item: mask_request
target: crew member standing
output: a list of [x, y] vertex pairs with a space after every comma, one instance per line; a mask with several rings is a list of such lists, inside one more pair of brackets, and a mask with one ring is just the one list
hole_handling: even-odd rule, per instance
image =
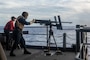
[[4, 28], [4, 32], [6, 36], [6, 50], [10, 50], [10, 32], [13, 32], [14, 28], [14, 22], [16, 18], [13, 16], [12, 16], [10, 21], [6, 23], [6, 24]]

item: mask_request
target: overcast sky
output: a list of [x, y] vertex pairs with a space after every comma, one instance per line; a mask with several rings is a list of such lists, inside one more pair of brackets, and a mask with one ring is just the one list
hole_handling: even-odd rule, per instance
[[[9, 21], [11, 16], [15, 16], [16, 17], [20, 15], [22, 15], [20, 14], [24, 11], [27, 11], [29, 13], [29, 17], [28, 17], [27, 21], [31, 21], [33, 19], [49, 19], [54, 20], [54, 18], [52, 17], [59, 15], [61, 16], [61, 20], [62, 22], [66, 21], [64, 22], [73, 22], [71, 25], [81, 24], [90, 26], [90, 21], [89, 23], [90, 19], [90, 0], [0, 0], [0, 26], [4, 26], [5, 25], [7, 21]], [[62, 24], [65, 25], [64, 23]]]

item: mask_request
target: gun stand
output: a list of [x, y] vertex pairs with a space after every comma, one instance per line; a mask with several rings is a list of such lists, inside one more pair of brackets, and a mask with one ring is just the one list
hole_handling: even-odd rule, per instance
[[53, 37], [56, 47], [56, 51], [57, 49], [56, 54], [62, 54], [62, 52], [58, 49], [56, 41], [54, 35], [52, 28], [52, 27], [51, 23], [49, 27], [50, 28], [49, 33], [49, 38], [48, 35], [48, 25], [47, 28], [47, 46], [48, 50], [46, 51], [46, 55], [50, 55], [49, 56], [51, 55], [50, 51], [50, 47], [51, 35]]

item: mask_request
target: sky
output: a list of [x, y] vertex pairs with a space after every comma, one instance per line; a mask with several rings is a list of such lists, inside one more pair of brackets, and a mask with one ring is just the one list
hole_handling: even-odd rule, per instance
[[[31, 21], [33, 19], [43, 19], [41, 20], [47, 19], [47, 20], [49, 19], [54, 20], [54, 16], [56, 16], [60, 15], [62, 23], [63, 22], [72, 22], [72, 24], [64, 23], [61, 24], [64, 25], [69, 25], [73, 26], [77, 25], [77, 24], [90, 26], [90, 21], [89, 23], [90, 19], [89, 21], [90, 17], [90, 0], [7, 0], [9, 1], [4, 0], [0, 0], [0, 26], [4, 26], [10, 19], [12, 15], [13, 16], [18, 17], [23, 11], [27, 11], [29, 14], [27, 21]], [[31, 24], [34, 25], [36, 24]]]

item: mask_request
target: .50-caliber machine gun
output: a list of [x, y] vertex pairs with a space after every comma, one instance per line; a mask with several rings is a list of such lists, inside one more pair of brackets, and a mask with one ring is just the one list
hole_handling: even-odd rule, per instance
[[[34, 19], [35, 21], [35, 23], [44, 24], [46, 27], [47, 25], [47, 45], [48, 49], [46, 55], [51, 55], [50, 50], [50, 45], [51, 35], [53, 38], [56, 46], [57, 52], [55, 53], [63, 53], [58, 49], [57, 45], [53, 32], [52, 26], [54, 26], [58, 28], [56, 29], [62, 30], [63, 28], [62, 27], [62, 23], [73, 23], [71, 22], [61, 22], [60, 17], [59, 15], [58, 18], [58, 22], [55, 15], [54, 17], [55, 21], [47, 20], [42, 20]], [[48, 29], [49, 26], [49, 30]], [[49, 32], [49, 35], [48, 33]]]
[[56, 29], [63, 30], [62, 25], [62, 23], [73, 23], [71, 22], [61, 22], [60, 16], [58, 16], [58, 21], [55, 15], [54, 17], [55, 21], [51, 21], [49, 18], [49, 20], [45, 20], [35, 19], [35, 23], [40, 23], [42, 25], [43, 24], [47, 26], [56, 26], [58, 28]]
[[47, 26], [56, 26], [58, 30], [59, 29], [62, 30], [61, 19], [60, 21], [60, 16], [58, 16], [59, 21], [58, 23], [55, 15], [54, 19], [55, 17], [55, 21], [51, 21], [50, 19], [48, 20], [41, 20], [35, 19], [35, 23], [38, 23], [43, 24]]

